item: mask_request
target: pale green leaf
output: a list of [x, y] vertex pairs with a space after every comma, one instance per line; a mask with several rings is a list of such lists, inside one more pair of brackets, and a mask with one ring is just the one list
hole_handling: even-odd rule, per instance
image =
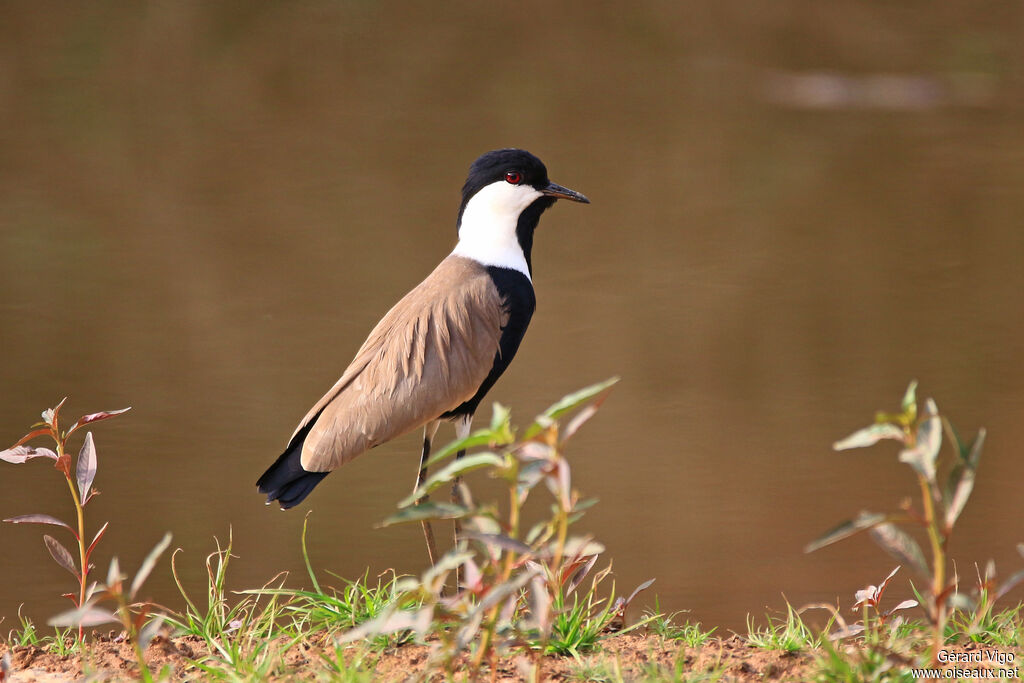
[[401, 509], [395, 514], [381, 522], [380, 526], [388, 526], [396, 524], [435, 519], [457, 519], [467, 516], [471, 511], [467, 508], [453, 503], [428, 501]]
[[926, 580], [930, 575], [926, 559], [919, 545], [914, 539], [890, 522], [884, 522], [868, 530], [872, 540], [899, 562], [908, 566]]
[[843, 522], [827, 532], [814, 541], [805, 546], [804, 551], [809, 553], [882, 523], [887, 520], [886, 515], [879, 513], [861, 512], [856, 518]]
[[985, 430], [981, 429], [974, 440], [968, 457], [960, 470], [958, 480], [949, 500], [945, 520], [947, 528], [952, 528], [962, 512], [972, 492], [986, 434]]
[[430, 456], [425, 464], [428, 467], [461, 451], [465, 451], [472, 447], [490, 445], [494, 439], [494, 434], [490, 429], [477, 431], [462, 439], [458, 439], [448, 444]]
[[891, 439], [903, 441], [905, 437], [903, 430], [895, 425], [888, 423], [882, 423], [869, 426], [859, 430], [844, 439], [834, 442], [832, 446], [834, 450], [844, 450], [871, 446], [883, 439]]
[[544, 411], [527, 430], [524, 436], [524, 440], [532, 438], [558, 418], [592, 399], [619, 381], [620, 377], [613, 377], [609, 379], [587, 387], [564, 397]]
[[936, 473], [935, 463], [942, 441], [942, 427], [936, 404], [932, 399], [928, 399], [927, 406], [929, 417], [922, 420], [918, 428], [916, 442], [913, 448], [904, 449], [899, 455], [899, 460], [909, 465], [929, 482], [934, 484]]
[[901, 403], [901, 407], [904, 413], [908, 413], [912, 408], [916, 406], [916, 389], [918, 384], [917, 380], [912, 380], [909, 384]]
[[415, 491], [400, 502], [397, 507], [404, 508], [415, 503], [443, 484], [451, 482], [469, 472], [486, 467], [501, 467], [505, 461], [495, 453], [478, 453], [454, 460], [431, 476]]

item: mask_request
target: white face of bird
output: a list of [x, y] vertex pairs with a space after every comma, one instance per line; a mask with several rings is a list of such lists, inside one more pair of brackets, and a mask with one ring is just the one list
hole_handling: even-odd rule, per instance
[[484, 265], [509, 268], [521, 272], [529, 278], [530, 274], [526, 259], [516, 234], [519, 217], [526, 208], [544, 194], [529, 184], [513, 184], [502, 179], [485, 186], [470, 198], [465, 207], [459, 228], [459, 241], [452, 254], [470, 258]]

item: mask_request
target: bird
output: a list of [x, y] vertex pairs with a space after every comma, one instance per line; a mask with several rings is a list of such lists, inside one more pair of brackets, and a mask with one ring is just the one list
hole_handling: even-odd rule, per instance
[[[449, 255], [421, 282], [396, 303], [374, 327], [336, 383], [305, 413], [281, 454], [257, 481], [258, 492], [265, 494], [267, 506], [276, 500], [283, 510], [300, 504], [331, 471], [378, 445], [422, 427], [423, 443], [414, 493], [426, 479], [431, 444], [442, 421], [454, 421], [457, 439], [467, 437], [478, 405], [513, 360], [536, 308], [532, 266], [533, 237], [542, 213], [560, 199], [589, 204], [587, 196], [552, 182], [542, 161], [524, 149], [508, 148], [488, 151], [472, 162], [465, 182], [456, 221], [457, 241]], [[431, 564], [436, 564], [436, 551], [429, 522], [422, 522]]]

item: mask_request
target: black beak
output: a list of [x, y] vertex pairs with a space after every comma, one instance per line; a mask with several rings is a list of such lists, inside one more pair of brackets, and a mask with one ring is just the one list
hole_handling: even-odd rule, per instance
[[566, 199], [577, 202], [588, 204], [590, 203], [589, 199], [582, 194], [573, 190], [564, 187], [550, 181], [547, 186], [540, 191], [545, 195], [556, 198]]

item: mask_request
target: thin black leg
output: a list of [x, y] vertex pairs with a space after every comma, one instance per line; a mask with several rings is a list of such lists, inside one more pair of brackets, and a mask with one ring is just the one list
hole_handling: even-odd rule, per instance
[[[426, 481], [428, 470], [426, 465], [431, 451], [431, 442], [438, 426], [437, 422], [427, 423], [424, 429], [424, 436], [419, 471], [414, 489], [415, 493]], [[436, 566], [438, 557], [434, 536], [429, 520], [421, 520], [421, 524], [425, 538], [429, 560], [432, 566]], [[425, 496], [416, 504], [427, 501], [429, 497]]]
[[[458, 439], [463, 439], [469, 435], [471, 426], [472, 415], [468, 415], [458, 417], [456, 423], [456, 435]], [[469, 503], [462, 494], [462, 476], [457, 476], [453, 483], [451, 494], [452, 502], [458, 505], [466, 506]], [[460, 520], [454, 519], [454, 542], [457, 547], [461, 532], [461, 525]], [[455, 589], [457, 594], [460, 588], [462, 576], [461, 567], [457, 567], [455, 579], [456, 583]], [[457, 452], [456, 456], [456, 460], [463, 458], [467, 452], [464, 449]]]

